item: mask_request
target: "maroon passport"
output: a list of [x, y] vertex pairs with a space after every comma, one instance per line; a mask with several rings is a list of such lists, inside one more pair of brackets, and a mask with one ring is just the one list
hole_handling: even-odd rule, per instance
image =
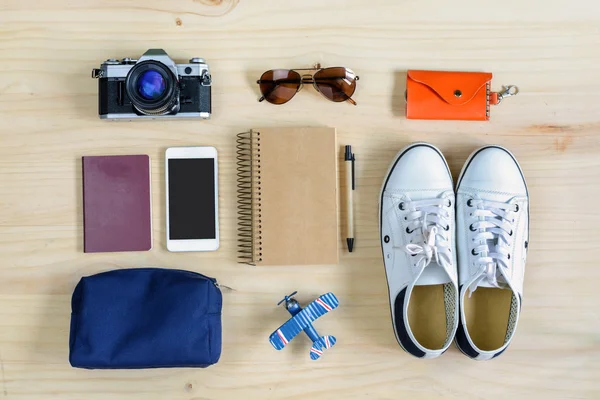
[[150, 178], [150, 159], [148, 155], [128, 155], [124, 156], [82, 156], [83, 172], [84, 234], [84, 252], [89, 253], [96, 252], [149, 251], [152, 246], [151, 205]]

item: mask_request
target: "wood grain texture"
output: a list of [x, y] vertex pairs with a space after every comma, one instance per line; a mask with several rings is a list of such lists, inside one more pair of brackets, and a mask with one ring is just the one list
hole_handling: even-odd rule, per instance
[[[600, 398], [600, 269], [597, 264], [600, 235], [599, 189], [600, 171], [600, 4], [596, 1], [536, 0], [491, 2], [466, 0], [374, 1], [343, 0], [293, 2], [216, 0], [129, 1], [125, 0], [4, 0], [0, 6], [0, 399], [44, 400], [165, 399], [169, 400], [302, 398], [519, 399]], [[393, 335], [378, 236], [377, 203], [383, 176], [396, 151], [413, 141], [430, 141], [445, 153], [455, 178], [469, 153], [485, 143], [505, 144], [521, 161], [531, 192], [531, 244], [526, 275], [523, 313], [514, 342], [505, 355], [487, 363], [472, 362], [453, 347], [438, 360], [421, 361], [402, 352]], [[236, 264], [235, 134], [254, 126], [336, 126], [339, 145], [352, 144], [357, 156], [355, 204], [356, 250], [352, 255], [342, 252], [340, 265], [305, 267], [252, 267]], [[71, 292], [79, 278], [102, 270], [136, 266], [161, 266], [199, 271], [236, 290], [224, 294], [224, 344], [221, 363], [205, 370], [91, 371], [72, 369], [67, 363]], [[213, 71], [213, 118], [209, 121], [110, 123], [97, 119], [97, 83], [89, 75], [106, 57], [136, 57], [149, 48], [163, 47], [175, 60], [206, 57]], [[152, 158], [154, 250], [142, 253], [82, 254], [81, 155], [148, 153]], [[165, 249], [163, 167], [166, 146], [215, 145], [219, 151], [222, 248], [214, 254], [169, 254]], [[409, 68], [492, 71], [494, 90], [505, 84], [517, 84], [522, 93], [493, 108], [490, 123], [406, 121], [404, 114], [405, 71]], [[359, 106], [330, 103], [313, 90], [304, 90], [284, 107], [258, 103], [257, 77], [266, 69], [310, 66], [317, 62], [327, 66], [349, 66], [361, 77], [355, 97]], [[302, 302], [331, 290], [340, 298], [340, 308], [316, 323], [319, 332], [336, 335], [339, 343], [318, 362], [309, 361], [309, 340], [300, 336], [285, 351], [274, 352], [266, 338], [288, 315], [274, 303], [294, 289]]]

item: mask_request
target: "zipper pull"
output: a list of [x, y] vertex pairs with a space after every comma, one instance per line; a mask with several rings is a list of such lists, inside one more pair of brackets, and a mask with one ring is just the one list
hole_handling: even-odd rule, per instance
[[231, 292], [229, 291], [234, 291], [236, 290], [228, 286], [222, 285], [215, 281], [214, 283], [215, 287], [219, 288], [220, 290], [224, 289], [228, 289], [225, 291]]

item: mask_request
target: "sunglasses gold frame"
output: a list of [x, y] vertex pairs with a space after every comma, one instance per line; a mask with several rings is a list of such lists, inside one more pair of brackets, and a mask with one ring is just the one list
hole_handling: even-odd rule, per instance
[[[324, 95], [318, 87], [314, 77], [315, 74], [323, 70], [333, 68], [342, 68], [350, 75], [352, 80], [358, 81], [359, 77], [350, 69], [343, 67], [330, 67], [322, 68], [320, 64], [316, 64], [313, 68], [301, 68], [291, 69], [287, 70], [296, 72], [301, 71], [314, 71], [310, 74], [300, 74], [300, 81], [293, 79], [266, 80], [258, 79], [256, 84], [267, 83], [297, 83], [299, 84], [298, 88], [291, 98], [280, 104], [284, 104], [290, 101], [303, 87], [305, 83], [313, 85], [314, 89], [330, 101], [335, 101]], [[267, 100], [266, 97], [280, 85], [276, 85], [271, 88], [269, 93], [264, 94], [257, 100], [260, 102]], [[348, 79], [345, 77], [328, 77], [319, 79], [319, 81], [326, 79], [336, 80], [339, 79]], [[343, 101], [347, 101], [354, 105], [358, 103], [349, 96]], [[264, 73], [268, 72], [273, 70], [269, 70]], [[279, 105], [275, 103], [269, 103]]]

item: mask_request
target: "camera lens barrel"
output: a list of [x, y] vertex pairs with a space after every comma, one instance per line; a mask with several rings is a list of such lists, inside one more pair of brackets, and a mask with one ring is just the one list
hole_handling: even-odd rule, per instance
[[125, 88], [126, 92], [134, 107], [143, 114], [148, 115], [162, 115], [170, 113], [177, 110], [179, 106], [179, 97], [180, 93], [179, 84], [177, 78], [168, 66], [158, 61], [154, 60], [147, 60], [139, 63], [133, 66], [126, 77]]

